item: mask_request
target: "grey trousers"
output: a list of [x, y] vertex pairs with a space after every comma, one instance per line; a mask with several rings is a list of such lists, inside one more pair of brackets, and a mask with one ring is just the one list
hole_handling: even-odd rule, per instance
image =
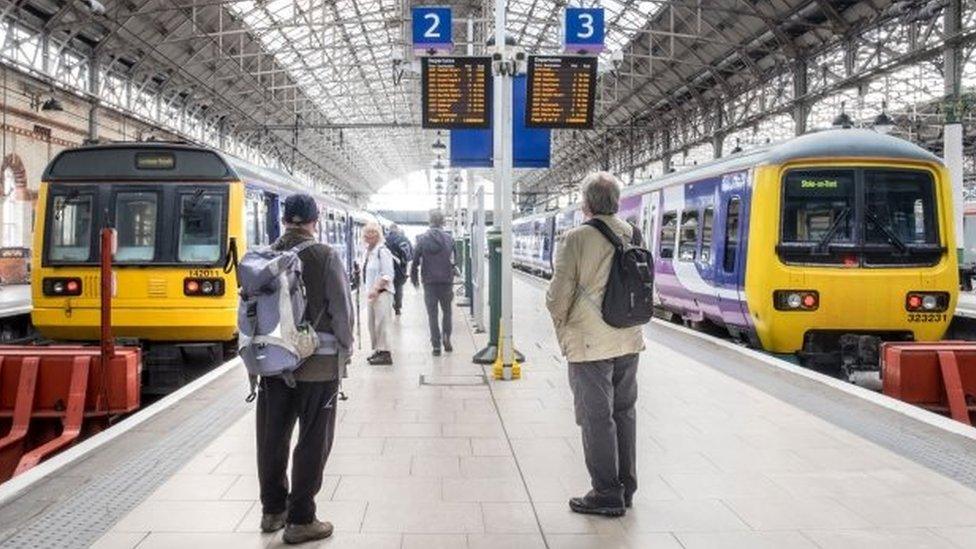
[[[431, 343], [434, 349], [441, 349], [442, 340], [451, 340], [453, 284], [449, 283], [438, 283], [436, 284], [424, 284], [424, 299], [427, 311]], [[443, 316], [439, 319], [439, 308]]]
[[629, 497], [637, 490], [636, 455], [636, 412], [635, 408], [638, 392], [636, 375], [639, 358], [639, 354], [631, 354], [599, 361], [569, 363], [568, 371], [569, 383], [574, 396], [575, 415], [577, 424], [581, 427], [584, 455], [594, 494], [601, 497], [622, 498]]

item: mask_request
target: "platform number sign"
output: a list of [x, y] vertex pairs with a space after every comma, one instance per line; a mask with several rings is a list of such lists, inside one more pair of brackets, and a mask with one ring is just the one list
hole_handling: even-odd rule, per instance
[[604, 8], [578, 8], [568, 7], [565, 12], [564, 31], [565, 47], [567, 51], [576, 51], [599, 52], [604, 49], [605, 30], [604, 23]]
[[415, 50], [445, 50], [449, 51], [453, 48], [452, 31], [452, 13], [450, 7], [420, 6], [412, 8], [412, 32], [413, 46]]

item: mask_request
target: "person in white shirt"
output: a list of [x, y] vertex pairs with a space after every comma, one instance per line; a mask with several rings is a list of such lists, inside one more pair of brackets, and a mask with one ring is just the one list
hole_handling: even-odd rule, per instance
[[388, 339], [393, 303], [393, 291], [394, 267], [392, 254], [385, 244], [381, 227], [375, 223], [369, 223], [364, 227], [363, 236], [367, 248], [362, 263], [364, 267], [364, 281], [368, 302], [368, 323], [373, 353], [366, 361], [373, 365], [393, 365]]

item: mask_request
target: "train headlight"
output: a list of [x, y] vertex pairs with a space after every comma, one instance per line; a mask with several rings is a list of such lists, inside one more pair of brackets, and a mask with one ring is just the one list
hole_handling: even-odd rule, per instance
[[68, 277], [47, 277], [42, 279], [42, 291], [45, 296], [77, 296], [82, 294], [82, 284], [80, 278]]
[[816, 311], [819, 307], [819, 293], [815, 290], [775, 290], [773, 296], [774, 306], [777, 310], [786, 311]]
[[945, 312], [948, 308], [950, 298], [948, 292], [931, 292], [913, 291], [906, 294], [905, 306], [906, 310], [912, 312]]
[[184, 295], [189, 296], [195, 296], [214, 297], [224, 295], [225, 286], [223, 278], [185, 278], [183, 286], [184, 290]]

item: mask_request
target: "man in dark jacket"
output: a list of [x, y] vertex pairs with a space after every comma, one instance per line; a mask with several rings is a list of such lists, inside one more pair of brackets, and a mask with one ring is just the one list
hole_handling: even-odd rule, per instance
[[386, 246], [390, 249], [394, 259], [394, 299], [393, 306], [396, 316], [401, 314], [403, 294], [403, 287], [406, 281], [408, 270], [408, 263], [412, 260], [413, 250], [409, 240], [395, 223], [394, 224], [389, 227], [388, 233], [385, 237]]
[[[257, 404], [257, 438], [258, 472], [263, 513], [261, 524], [262, 531], [271, 533], [284, 527], [283, 541], [292, 544], [330, 537], [333, 529], [332, 523], [316, 520], [314, 497], [321, 488], [324, 468], [334, 439], [339, 388], [353, 343], [353, 314], [348, 279], [339, 253], [326, 244], [318, 243], [299, 252], [307, 303], [306, 318], [314, 323], [319, 337], [319, 346], [314, 355], [295, 371], [296, 387], [291, 388], [278, 376], [261, 378]], [[318, 207], [313, 197], [298, 193], [285, 199], [283, 221], [287, 231], [272, 245], [277, 250], [290, 249], [303, 242], [315, 239]], [[296, 420], [299, 424], [299, 434], [293, 454], [291, 489], [287, 477], [289, 446]]]
[[[431, 341], [434, 356], [440, 356], [442, 343], [444, 350], [450, 353], [453, 349], [450, 339], [451, 333], [454, 268], [453, 261], [454, 244], [453, 237], [443, 229], [444, 215], [438, 210], [431, 210], [429, 217], [430, 228], [417, 239], [411, 271], [411, 280], [414, 286], [418, 286], [418, 270], [420, 273], [424, 288], [424, 296], [428, 317]], [[443, 315], [442, 326], [439, 326], [438, 307]]]

